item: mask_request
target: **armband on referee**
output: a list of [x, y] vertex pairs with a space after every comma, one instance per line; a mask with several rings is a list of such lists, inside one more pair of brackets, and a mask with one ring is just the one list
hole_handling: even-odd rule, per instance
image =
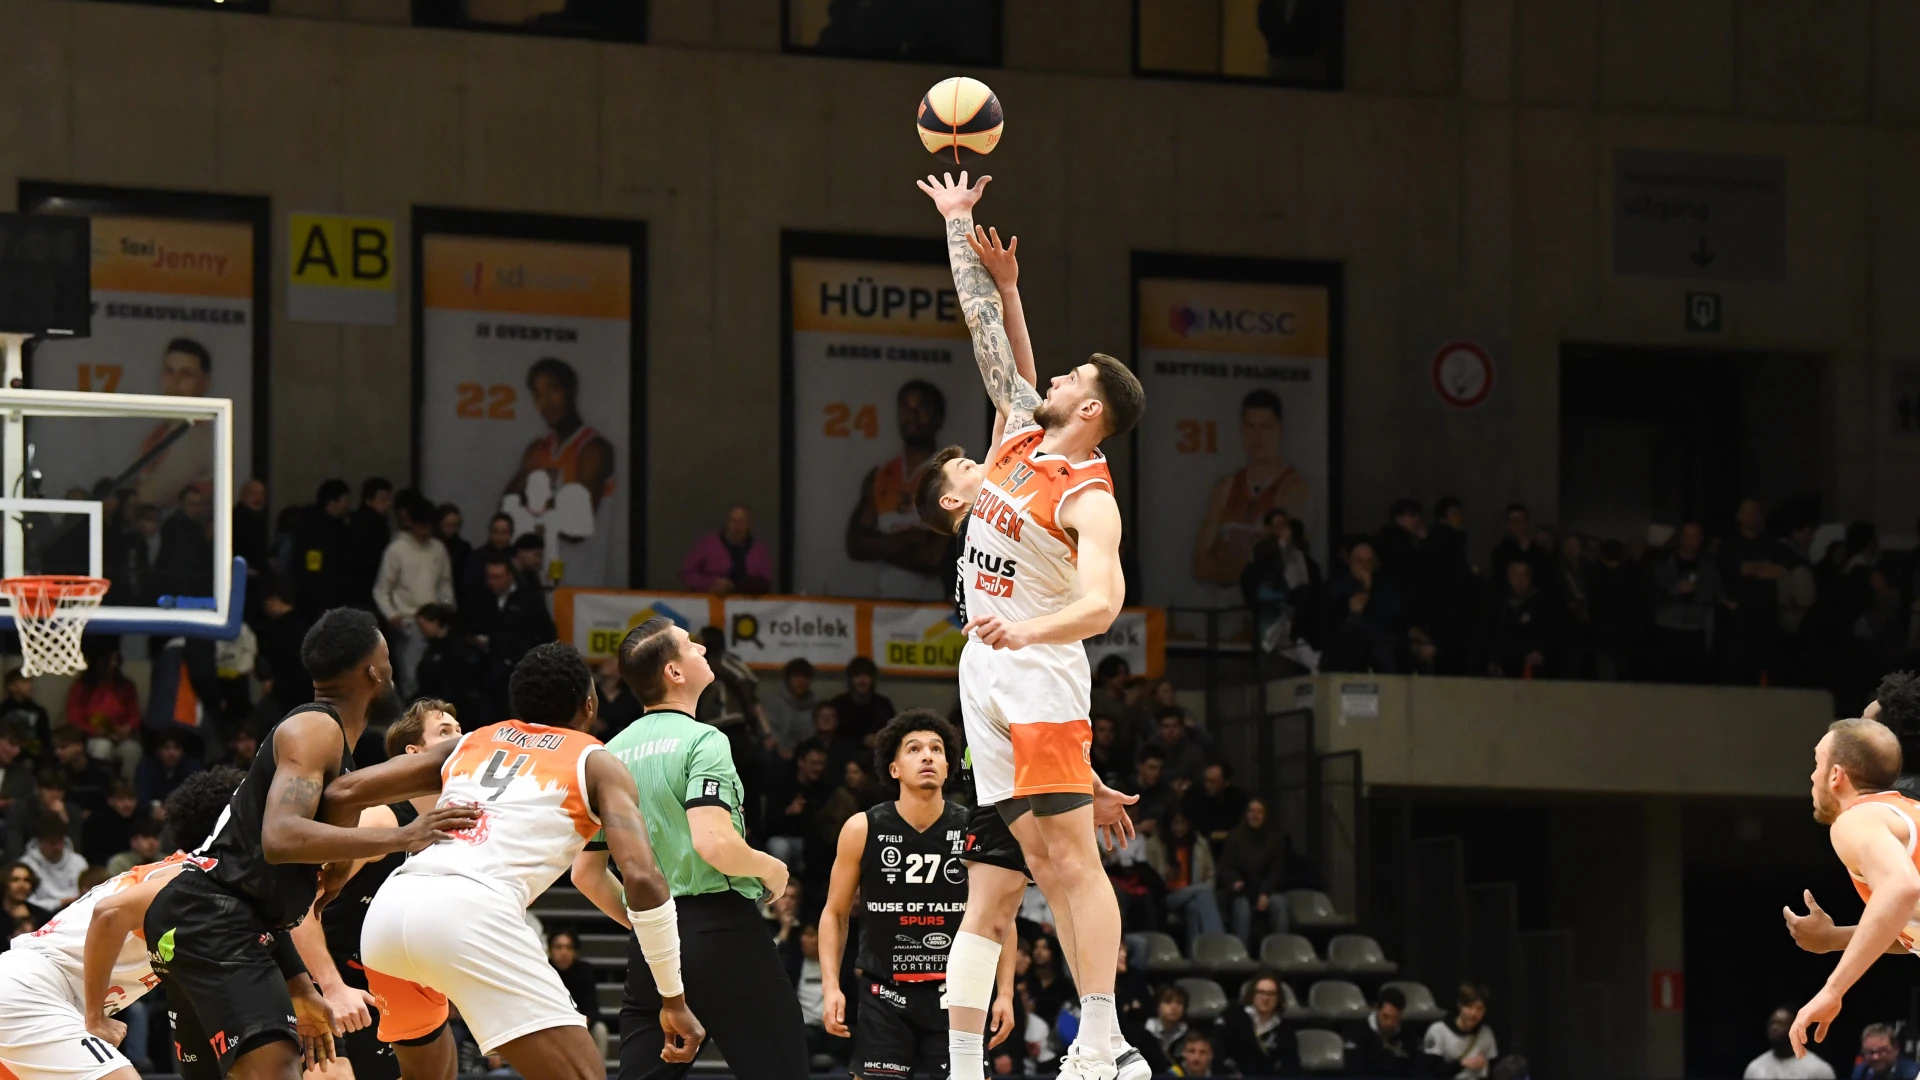
[[670, 897], [663, 905], [643, 911], [628, 910], [629, 919], [642, 953], [653, 975], [657, 990], [663, 999], [683, 995], [680, 955], [680, 943], [674, 902]]

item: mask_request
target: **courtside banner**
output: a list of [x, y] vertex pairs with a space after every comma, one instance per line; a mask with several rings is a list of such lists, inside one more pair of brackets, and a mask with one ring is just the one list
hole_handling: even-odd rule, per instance
[[629, 497], [637, 479], [628, 474], [632, 380], [632, 249], [626, 244], [586, 244], [435, 233], [421, 239], [419, 470], [420, 488], [437, 501], [451, 501], [463, 510], [468, 539], [479, 540], [496, 511], [513, 517], [515, 534], [541, 533], [550, 575], [567, 586], [620, 586], [629, 583]]
[[[34, 351], [31, 386], [39, 389], [225, 398], [233, 400], [233, 460], [237, 483], [248, 475], [254, 462], [255, 228], [245, 222], [93, 214], [92, 220], [92, 335], [84, 339], [43, 341]], [[193, 484], [211, 494], [214, 458], [213, 425], [199, 424], [176, 436], [177, 420], [100, 418], [81, 424], [28, 420], [28, 437], [47, 497], [64, 497], [72, 487], [90, 490], [104, 478], [135, 490], [137, 499], [170, 515], [182, 490]]]
[[789, 258], [790, 399], [791, 467], [790, 588], [803, 594], [935, 601], [945, 596], [952, 566], [945, 539], [920, 528], [907, 485], [916, 466], [938, 447], [961, 442], [976, 457], [984, 452], [990, 419], [980, 376], [947, 264], [798, 257]]
[[[800, 657], [825, 670], [841, 670], [854, 656], [870, 656], [886, 674], [947, 677], [957, 674], [960, 650], [968, 645], [949, 605], [829, 600], [805, 597], [775, 596], [722, 598], [701, 594], [562, 588], [555, 592], [555, 614], [560, 636], [593, 660], [611, 658], [627, 631], [656, 616], [665, 616], [693, 634], [708, 625], [726, 628], [729, 649], [757, 670], [776, 671]], [[1157, 609], [1125, 608], [1107, 634], [1086, 642], [1091, 664], [1110, 654], [1122, 655], [1135, 673], [1158, 675], [1164, 666], [1165, 614]]]
[[1154, 510], [1135, 519], [1145, 598], [1158, 606], [1233, 607], [1244, 603], [1239, 583], [1269, 510], [1278, 509], [1303, 522], [1314, 552], [1324, 559], [1330, 527], [1331, 289], [1327, 286], [1141, 277], [1136, 280], [1136, 367], [1150, 406], [1139, 428], [1136, 455], [1139, 505]]

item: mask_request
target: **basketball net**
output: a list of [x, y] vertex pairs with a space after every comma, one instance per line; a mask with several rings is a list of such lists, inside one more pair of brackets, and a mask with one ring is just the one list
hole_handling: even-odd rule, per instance
[[11, 607], [24, 658], [21, 671], [25, 677], [74, 674], [88, 667], [80, 646], [85, 625], [111, 585], [106, 579], [77, 576], [38, 575], [0, 579], [0, 590], [11, 602]]

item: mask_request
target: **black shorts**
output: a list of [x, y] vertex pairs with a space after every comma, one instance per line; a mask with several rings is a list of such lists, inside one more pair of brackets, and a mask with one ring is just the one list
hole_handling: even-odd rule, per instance
[[854, 986], [861, 988], [849, 1071], [868, 1080], [904, 1080], [917, 1070], [941, 1080], [947, 1080], [949, 1073], [948, 1021], [940, 1002], [942, 982], [899, 982], [861, 975]]
[[[400, 1080], [401, 1069], [392, 1047], [378, 1038], [379, 1020], [378, 1010], [373, 1010], [373, 1022], [366, 1027], [336, 1038], [336, 1053], [351, 1063], [355, 1080]], [[342, 981], [351, 988], [368, 992], [369, 988], [363, 967], [349, 957], [334, 952], [333, 958]]]
[[1031, 876], [1021, 848], [994, 805], [988, 804], [976, 807], [969, 816], [966, 827], [966, 847], [960, 858], [965, 862], [975, 862], [1010, 870]]
[[248, 903], [211, 880], [205, 873], [189, 868], [175, 876], [153, 897], [143, 927], [153, 968], [164, 986], [185, 1080], [214, 1080], [225, 1076], [239, 1055], [274, 1038], [300, 1043], [286, 979], [268, 950], [275, 933]]

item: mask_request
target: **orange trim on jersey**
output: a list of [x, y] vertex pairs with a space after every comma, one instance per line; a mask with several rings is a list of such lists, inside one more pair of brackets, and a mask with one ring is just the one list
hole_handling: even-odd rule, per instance
[[943, 973], [910, 973], [908, 974], [895, 974], [890, 976], [891, 981], [901, 983], [920, 983], [945, 981], [947, 976]]
[[449, 1018], [448, 999], [444, 994], [411, 981], [387, 975], [351, 960], [351, 965], [365, 974], [369, 992], [375, 997], [379, 1016], [377, 1037], [381, 1042], [390, 1043], [421, 1038], [439, 1029]]
[[[1920, 803], [1893, 791], [1883, 791], [1864, 797], [1855, 804], [1878, 803], [1889, 806], [1902, 814], [1907, 820], [1909, 835], [1906, 845], [1909, 857], [1916, 869], [1920, 869]], [[1873, 892], [1867, 883], [1855, 874], [1852, 867], [1847, 867], [1850, 879], [1863, 902], [1870, 901]], [[1912, 929], [1916, 921], [1910, 911], [1906, 925], [1898, 939], [1910, 952], [1915, 949], [1916, 941]]]
[[562, 805], [572, 819], [575, 829], [584, 837], [591, 837], [600, 827], [588, 807], [581, 779], [581, 758], [594, 749], [604, 746], [598, 739], [582, 731], [508, 720], [475, 730], [464, 737], [442, 769], [443, 782], [459, 777], [472, 777], [484, 769], [497, 752], [506, 751], [505, 768], [519, 768], [512, 778], [529, 777], [544, 787], [553, 787], [565, 792]]
[[1014, 798], [1047, 793], [1072, 793], [1093, 794], [1093, 776], [1090, 764], [1091, 729], [1089, 719], [1080, 719], [1059, 723], [1037, 722], [1010, 724], [1014, 769]]
[[[1087, 486], [1102, 485], [1112, 492], [1113, 486], [1107, 462], [1102, 454], [1075, 465], [1060, 455], [1037, 451], [1045, 433], [1041, 428], [1034, 428], [1004, 442], [1002, 451], [989, 468], [987, 479], [1009, 497], [1032, 522], [1045, 530], [1077, 557], [1077, 543], [1059, 522], [1060, 509], [1068, 497]], [[976, 501], [977, 513], [989, 500]]]

